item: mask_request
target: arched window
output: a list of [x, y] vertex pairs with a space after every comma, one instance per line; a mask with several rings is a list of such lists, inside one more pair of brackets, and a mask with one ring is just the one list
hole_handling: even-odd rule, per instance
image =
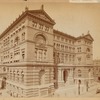
[[86, 52], [90, 52], [90, 49], [88, 48], [87, 47]]
[[14, 41], [14, 44], [15, 46], [18, 45], [19, 41], [19, 37], [17, 36]]
[[36, 44], [41, 45], [45, 45], [46, 44], [46, 40], [44, 36], [42, 35], [37, 35], [36, 38]]
[[81, 73], [81, 71], [82, 70], [78, 69], [78, 73]]
[[45, 84], [45, 70], [40, 70], [39, 74], [40, 80], [40, 85]]
[[4, 73], [6, 70], [6, 68], [4, 66], [3, 69]]
[[90, 69], [87, 71], [90, 72], [92, 70]]
[[24, 72], [22, 70], [21, 73], [22, 82], [24, 82]]
[[19, 71], [17, 71], [17, 79], [19, 82]]
[[15, 80], [15, 71], [13, 71], [13, 80]]
[[47, 59], [47, 50], [45, 46], [46, 46], [46, 40], [45, 36], [42, 35], [42, 34], [38, 34], [40, 35], [37, 35], [35, 39], [36, 43], [35, 53], [34, 51], [35, 55], [36, 61], [46, 61]]
[[78, 69], [78, 77], [81, 77], [81, 73], [82, 74], [80, 69]]
[[64, 69], [63, 74], [63, 79], [66, 84], [66, 82], [68, 77], [68, 73], [66, 69]]
[[11, 48], [13, 45], [13, 40], [11, 40]]
[[1, 85], [1, 89], [5, 89], [6, 87], [6, 77], [3, 77], [2, 80]]
[[81, 57], [77, 57], [78, 63], [79, 65], [81, 62]]

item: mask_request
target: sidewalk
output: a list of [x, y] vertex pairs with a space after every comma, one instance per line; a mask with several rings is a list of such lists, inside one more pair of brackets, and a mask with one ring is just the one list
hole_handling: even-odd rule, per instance
[[97, 89], [100, 85], [100, 83], [94, 82], [94, 83], [90, 85], [88, 91], [86, 91], [86, 86], [81, 85], [80, 90], [80, 96], [78, 93], [78, 86], [76, 85], [68, 85], [68, 86], [57, 89], [54, 94], [54, 97], [85, 97], [92, 96], [92, 94], [96, 94], [96, 91]]
[[88, 92], [83, 93], [77, 97], [96, 97], [96, 92], [98, 87], [100, 87], [100, 83], [97, 83], [97, 82], [89, 88]]
[[0, 97], [3, 98], [12, 97], [10, 96], [9, 95], [6, 91], [6, 89], [2, 90], [0, 90]]

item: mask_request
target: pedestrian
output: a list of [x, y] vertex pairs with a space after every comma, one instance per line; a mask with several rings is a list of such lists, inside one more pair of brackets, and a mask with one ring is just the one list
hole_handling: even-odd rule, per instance
[[80, 95], [80, 85], [78, 85], [78, 95]]
[[79, 80], [78, 83], [78, 95], [80, 95], [80, 88], [81, 80]]
[[88, 93], [88, 80], [86, 83], [86, 90]]

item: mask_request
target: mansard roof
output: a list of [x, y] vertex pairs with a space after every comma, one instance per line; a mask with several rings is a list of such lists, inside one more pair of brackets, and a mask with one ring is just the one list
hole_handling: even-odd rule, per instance
[[10, 29], [11, 29], [17, 24], [24, 18], [25, 18], [25, 16], [29, 15], [33, 17], [35, 17], [50, 24], [53, 25], [55, 24], [54, 20], [42, 9], [38, 10], [27, 10], [20, 15], [13, 23], [9, 26], [8, 27], [0, 36], [0, 38], [6, 34], [6, 33], [10, 31]]

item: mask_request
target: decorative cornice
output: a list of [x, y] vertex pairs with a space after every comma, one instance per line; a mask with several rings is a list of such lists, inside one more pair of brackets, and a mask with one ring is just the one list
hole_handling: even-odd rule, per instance
[[[8, 32], [17, 24], [24, 18], [26, 17], [24, 16], [28, 16], [26, 15], [33, 17], [38, 18], [38, 19], [46, 22], [50, 24], [54, 25], [55, 23], [47, 14], [44, 10], [28, 10], [24, 12], [10, 25], [0, 36], [1, 39], [7, 32]], [[43, 12], [45, 15], [46, 13], [46, 15], [52, 22], [47, 21], [42, 19], [43, 18], [38, 17], [31, 13], [32, 11], [35, 12]]]
[[8, 32], [17, 24], [19, 23], [17, 22], [19, 22], [27, 15], [27, 11], [26, 11], [21, 14], [23, 15], [20, 15], [8, 28], [0, 35], [0, 39], [1, 38]]

